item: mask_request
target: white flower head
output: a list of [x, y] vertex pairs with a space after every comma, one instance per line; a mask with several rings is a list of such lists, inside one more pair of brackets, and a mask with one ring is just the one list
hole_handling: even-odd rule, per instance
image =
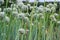
[[11, 10], [16, 11], [17, 11], [17, 8], [15, 7]]
[[50, 15], [51, 20], [56, 22], [57, 20], [54, 15]]
[[4, 22], [9, 23], [10, 22], [10, 18], [7, 16], [5, 16], [4, 20], [3, 18]]
[[23, 1], [21, 0], [16, 0], [17, 4], [21, 3]]
[[11, 4], [11, 8], [18, 7], [16, 4]]
[[54, 6], [57, 7], [57, 3], [54, 3]]
[[36, 12], [34, 15], [33, 13], [33, 18], [36, 18], [37, 16]]
[[0, 0], [0, 5], [4, 3], [4, 0]]
[[39, 13], [39, 16], [43, 16], [43, 13]]
[[56, 8], [55, 7], [51, 7], [51, 11], [54, 12], [56, 11]]
[[31, 6], [30, 9], [31, 11], [33, 8], [33, 6]]
[[43, 8], [45, 6], [41, 5], [40, 4], [39, 8]]
[[25, 15], [24, 13], [19, 13], [21, 14], [18, 14], [17, 18], [20, 19], [24, 19]]
[[1, 36], [6, 36], [6, 33], [1, 33]]
[[3, 18], [5, 17], [5, 12], [0, 12], [0, 17]]
[[18, 16], [18, 12], [17, 11], [13, 11], [12, 14], [12, 16], [17, 17]]
[[23, 7], [24, 4], [22, 2], [17, 4], [19, 8]]
[[54, 4], [50, 3], [46, 6], [50, 8], [54, 6], [52, 5]]
[[11, 0], [9, 0], [9, 3], [13, 3], [13, 1]]
[[30, 24], [33, 26], [34, 26], [34, 23]]
[[22, 11], [26, 11], [28, 7], [29, 6], [23, 5], [21, 8]]
[[0, 13], [2, 9], [0, 7]]
[[60, 21], [57, 21], [58, 24], [60, 24]]
[[26, 17], [30, 17], [30, 14], [28, 13], [25, 14]]
[[44, 8], [38, 7], [38, 11], [41, 13], [45, 12]]
[[54, 13], [54, 16], [60, 16], [56, 13]]
[[18, 30], [20, 34], [25, 34], [25, 29], [21, 28]]
[[45, 12], [51, 12], [51, 9], [46, 7], [45, 8]]
[[28, 4], [26, 5], [29, 7], [32, 5]]
[[29, 23], [29, 18], [28, 17], [24, 17], [23, 21], [24, 19], [24, 22]]
[[44, 19], [44, 16], [42, 16], [41, 19]]
[[7, 12], [11, 12], [12, 10], [12, 8], [4, 8], [4, 10], [2, 11]]

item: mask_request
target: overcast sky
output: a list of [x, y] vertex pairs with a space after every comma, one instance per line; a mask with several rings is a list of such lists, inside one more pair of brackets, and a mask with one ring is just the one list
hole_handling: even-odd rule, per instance
[[[55, 1], [55, 0], [46, 0], [45, 1], [48, 1], [46, 2], [50, 2]], [[44, 2], [44, 1], [45, 0], [43, 0], [39, 0], [39, 2]], [[34, 0], [30, 0], [29, 2], [34, 2]], [[58, 1], [60, 1], [60, 0], [57, 0]]]

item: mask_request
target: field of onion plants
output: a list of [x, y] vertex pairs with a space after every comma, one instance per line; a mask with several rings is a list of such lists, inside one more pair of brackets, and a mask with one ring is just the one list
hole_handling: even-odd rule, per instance
[[54, 2], [52, 5], [52, 3], [48, 3], [46, 6], [44, 2], [44, 5], [37, 6], [37, 4], [35, 1], [33, 6], [32, 6], [29, 4], [26, 5], [22, 2], [16, 2], [18, 3], [14, 3], [9, 6], [11, 7], [7, 7], [7, 2], [6, 4], [6, 8], [2, 8], [4, 9], [0, 8], [0, 40], [60, 40], [60, 15], [59, 11], [57, 12], [56, 13], [57, 3]]

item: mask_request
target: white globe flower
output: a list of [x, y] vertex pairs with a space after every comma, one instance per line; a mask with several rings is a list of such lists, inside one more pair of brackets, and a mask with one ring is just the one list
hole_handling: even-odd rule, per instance
[[57, 3], [54, 3], [54, 6], [57, 7]]
[[47, 6], [47, 8], [50, 8], [54, 6], [52, 3], [49, 3]]
[[44, 8], [44, 6], [42, 5], [40, 5], [39, 8]]
[[44, 8], [40, 8], [39, 6], [38, 11], [41, 13], [45, 12]]
[[31, 11], [33, 8], [33, 6], [31, 6], [30, 9]]
[[4, 3], [4, 0], [0, 0], [0, 5]]
[[21, 14], [18, 14], [17, 18], [20, 19], [24, 19], [25, 15], [24, 13], [19, 13]]
[[0, 17], [3, 18], [5, 17], [5, 12], [0, 12]]
[[4, 20], [3, 18], [4, 22], [9, 23], [10, 22], [10, 18], [7, 16], [5, 16]]
[[57, 21], [58, 24], [60, 24], [60, 21]]
[[39, 14], [39, 18], [44, 19], [44, 17], [43, 13], [39, 13], [38, 16]]
[[25, 29], [21, 28], [18, 30], [20, 34], [25, 34]]
[[15, 7], [11, 10], [16, 11], [17, 11], [17, 8]]
[[46, 7], [45, 8], [45, 12], [51, 12], [51, 9]]
[[17, 4], [19, 8], [23, 7], [24, 4], [22, 2]]
[[33, 18], [36, 18], [37, 16], [36, 12], [34, 15], [33, 13]]
[[6, 36], [6, 33], [1, 33], [1, 36]]
[[23, 21], [24, 19], [24, 22], [29, 23], [29, 18], [28, 17], [24, 17]]
[[56, 13], [54, 13], [54, 16], [60, 16]]
[[17, 4], [21, 3], [23, 1], [21, 0], [16, 0]]
[[56, 22], [57, 20], [54, 15], [50, 15], [50, 18], [51, 20]]
[[51, 7], [51, 11], [54, 12], [56, 11], [56, 8], [55, 7]]
[[23, 11], [27, 11], [28, 6], [24, 5], [21, 7], [22, 12]]
[[9, 0], [9, 3], [13, 3], [13, 1], [11, 0]]
[[12, 16], [17, 17], [18, 16], [18, 12], [17, 11], [13, 11], [12, 14]]
[[0, 13], [2, 9], [0, 7]]
[[29, 7], [32, 5], [28, 4], [26, 5]]
[[12, 8], [4, 8], [4, 10], [2, 11], [7, 12], [11, 12], [12, 10]]
[[26, 17], [30, 17], [30, 14], [28, 13], [25, 14]]

